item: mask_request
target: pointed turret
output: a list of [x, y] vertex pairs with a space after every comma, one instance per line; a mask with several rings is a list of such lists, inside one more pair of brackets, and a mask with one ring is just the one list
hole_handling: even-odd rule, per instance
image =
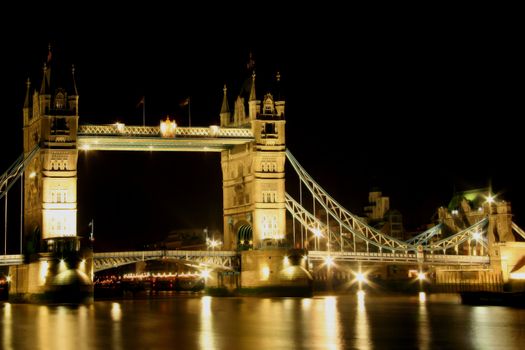
[[256, 75], [254, 70], [252, 76], [252, 80], [249, 99], [248, 103], [249, 105], [249, 117], [250, 121], [255, 120], [257, 116], [260, 112], [260, 101], [256, 99], [255, 83], [255, 79]]
[[275, 95], [275, 106], [276, 112], [279, 117], [284, 118], [285, 106], [285, 102], [281, 92], [281, 77], [280, 72], [277, 72], [276, 76]]
[[76, 66], [72, 65], [71, 73], [72, 73], [71, 79], [71, 83], [72, 85], [69, 92], [68, 99], [68, 105], [70, 110], [74, 112], [75, 115], [78, 115], [78, 98], [79, 98], [76, 84], [75, 73], [75, 67]]
[[221, 127], [229, 126], [230, 122], [231, 114], [230, 112], [227, 95], [227, 88], [226, 84], [224, 84], [223, 93], [223, 100], [220, 113], [220, 123]]
[[252, 74], [252, 79], [250, 91], [249, 100], [250, 101], [256, 100], [255, 83], [255, 79], [256, 75], [254, 70]]
[[43, 68], [43, 73], [41, 85], [40, 90], [40, 94], [46, 94], [46, 92], [48, 89], [48, 70], [47, 65], [48, 64], [44, 63]]
[[31, 82], [29, 77], [28, 76], [26, 83], [26, 93], [23, 107], [25, 108], [29, 108], [30, 106], [30, 92]]
[[31, 83], [29, 78], [27, 78], [26, 85], [26, 93], [23, 108], [23, 126], [28, 125], [31, 114], [31, 92], [30, 94], [31, 87]]
[[71, 94], [74, 95], [78, 96], [78, 92], [76, 83], [75, 70], [75, 66], [73, 63], [72, 68], [72, 89]]

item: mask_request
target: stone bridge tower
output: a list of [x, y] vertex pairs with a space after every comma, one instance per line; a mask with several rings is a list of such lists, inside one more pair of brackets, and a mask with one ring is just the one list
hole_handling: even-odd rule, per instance
[[[25, 173], [24, 184], [25, 188], [24, 203], [25, 210], [24, 231], [28, 244], [29, 254], [40, 249], [44, 251], [53, 250], [67, 240], [76, 242], [77, 230], [77, 162], [78, 152], [76, 143], [78, 123], [78, 94], [76, 86], [73, 67], [62, 86], [55, 81], [56, 76], [52, 75], [50, 63], [52, 52], [48, 53], [48, 61], [44, 66], [42, 82], [39, 91], [35, 91], [31, 94], [30, 84], [28, 83], [23, 113], [24, 154], [28, 154], [39, 144], [40, 149]], [[38, 242], [43, 239], [43, 246]]]
[[[255, 73], [253, 72], [248, 96], [238, 96], [235, 102], [233, 121], [229, 109], [226, 86], [220, 115], [221, 126], [251, 128], [255, 137], [252, 143], [237, 146], [230, 150], [222, 151], [221, 160], [223, 176], [224, 240], [224, 249], [230, 250], [259, 248], [263, 245], [275, 244], [286, 237], [285, 180], [285, 102], [276, 94], [277, 99], [268, 92], [264, 97], [262, 103], [257, 98], [255, 86]], [[248, 115], [245, 111], [245, 97], [248, 101]], [[278, 74], [277, 83], [281, 80]]]
[[25, 156], [36, 153], [24, 172], [24, 235], [26, 264], [9, 268], [15, 282], [11, 287], [10, 298], [14, 300], [34, 301], [53, 300], [67, 301], [92, 300], [93, 289], [90, 276], [92, 272], [92, 255], [90, 251], [81, 252], [79, 239], [77, 235], [77, 156], [78, 102], [79, 98], [75, 81], [75, 69], [62, 76], [51, 66], [51, 50], [49, 50], [47, 61], [44, 65], [42, 81], [39, 90], [32, 91], [28, 80], [23, 112], [23, 147]]

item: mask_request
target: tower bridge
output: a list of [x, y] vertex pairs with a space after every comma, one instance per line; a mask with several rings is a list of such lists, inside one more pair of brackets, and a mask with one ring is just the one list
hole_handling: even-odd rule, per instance
[[[49, 69], [45, 65], [40, 89], [32, 89], [29, 81], [23, 108], [23, 153], [0, 178], [0, 199], [4, 199], [6, 210], [10, 191], [16, 191], [14, 184], [19, 180], [23, 205], [21, 211], [20, 248], [18, 252], [8, 252], [6, 246], [0, 258], [0, 265], [11, 266], [10, 273], [18, 283], [12, 286], [11, 292], [22, 299], [31, 300], [55, 291], [66, 276], [77, 281], [91, 281], [93, 272], [141, 261], [157, 259], [176, 259], [190, 265], [227, 270], [236, 269], [241, 271], [241, 283], [244, 287], [309, 286], [309, 269], [318, 269], [329, 263], [350, 264], [409, 265], [421, 270], [438, 271], [442, 268], [472, 268], [488, 271], [508, 281], [512, 273], [519, 269], [525, 248], [516, 238], [525, 238], [524, 232], [512, 222], [510, 203], [489, 201], [475, 213], [463, 207], [461, 213], [440, 212], [441, 223], [406, 241], [391, 237], [366, 223], [363, 219], [344, 208], [315, 181], [286, 147], [285, 136], [285, 103], [280, 94], [266, 93], [260, 101], [256, 92], [255, 73], [251, 76], [249, 95], [236, 97], [231, 114], [226, 86], [219, 115], [220, 124], [203, 127], [180, 127], [168, 119], [155, 126], [131, 126], [120, 123], [104, 125], [79, 125], [78, 93], [73, 69], [68, 90], [54, 85]], [[79, 152], [102, 151], [180, 151], [220, 153], [223, 185], [223, 251], [150, 251], [93, 253], [81, 247], [77, 231], [77, 164]], [[287, 160], [299, 178], [299, 200], [295, 199], [285, 190], [285, 164]], [[8, 230], [7, 215], [5, 215], [5, 237], [13, 241], [18, 234]], [[93, 288], [86, 282], [80, 289], [88, 297]], [[467, 225], [457, 225], [458, 214], [465, 215]], [[445, 237], [442, 233], [445, 226], [455, 231]], [[316, 207], [323, 210], [323, 217], [317, 214]], [[287, 230], [287, 219], [293, 228]]]

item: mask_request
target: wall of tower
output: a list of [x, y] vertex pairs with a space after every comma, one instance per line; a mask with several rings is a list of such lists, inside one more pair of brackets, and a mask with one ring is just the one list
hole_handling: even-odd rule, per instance
[[229, 250], [235, 250], [237, 246], [237, 233], [240, 226], [244, 225], [248, 225], [252, 226], [254, 203], [254, 181], [253, 158], [253, 144], [245, 144], [239, 145], [230, 150], [221, 152], [221, 163], [223, 178], [223, 189], [224, 249]]
[[282, 115], [277, 115], [272, 95], [267, 94], [263, 100], [262, 112], [257, 105], [257, 118], [252, 121], [252, 129], [255, 140], [254, 166], [255, 170], [255, 194], [254, 225], [253, 230], [254, 244], [259, 245], [266, 240], [283, 240], [286, 236], [285, 178], [285, 162], [286, 158], [285, 151], [285, 121]]

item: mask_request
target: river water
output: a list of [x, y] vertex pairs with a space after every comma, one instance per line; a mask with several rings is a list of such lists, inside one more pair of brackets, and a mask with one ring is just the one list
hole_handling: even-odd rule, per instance
[[456, 295], [437, 295], [429, 295], [424, 302], [416, 296], [366, 296], [360, 301], [356, 295], [334, 296], [318, 296], [311, 298], [268, 298], [242, 297], [222, 298], [203, 296], [172, 295], [164, 298], [133, 300], [98, 301], [88, 306], [10, 304], [0, 303], [0, 333], [2, 349], [248, 349], [477, 349], [523, 349], [525, 345], [525, 310], [505, 307], [462, 305]]

